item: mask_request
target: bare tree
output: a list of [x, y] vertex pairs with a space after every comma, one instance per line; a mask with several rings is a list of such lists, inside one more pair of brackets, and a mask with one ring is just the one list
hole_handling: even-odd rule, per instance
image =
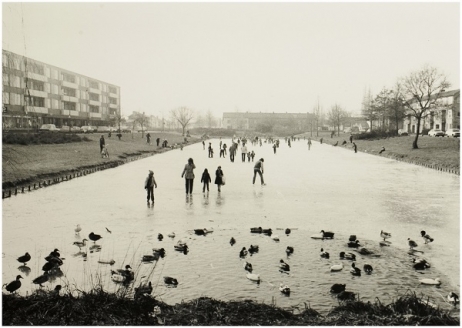
[[343, 109], [337, 104], [335, 104], [328, 113], [328, 118], [329, 122], [333, 125], [334, 129], [337, 128], [337, 135], [339, 135], [340, 127], [342, 123], [345, 116], [345, 113]]
[[215, 122], [216, 120], [211, 110], [209, 110], [206, 112], [206, 116], [205, 119], [207, 123], [208, 128], [211, 128], [215, 126]]
[[149, 118], [146, 116], [144, 112], [142, 113], [135, 113], [134, 121], [133, 122], [134, 126], [133, 126], [134, 128], [136, 124], [139, 124], [141, 128], [142, 132], [142, 138], [144, 138], [144, 135], [145, 127], [148, 127], [149, 122]]
[[373, 121], [377, 119], [377, 116], [375, 106], [374, 106], [371, 92], [370, 90], [364, 95], [362, 105], [362, 114], [370, 123], [370, 131], [372, 131], [373, 127]]
[[410, 73], [410, 75], [402, 79], [403, 93], [408, 100], [404, 100], [404, 106], [408, 109], [412, 116], [416, 118], [417, 122], [416, 136], [412, 145], [413, 149], [418, 149], [418, 139], [420, 131], [421, 120], [426, 118], [431, 113], [431, 109], [435, 108], [437, 102], [441, 95], [450, 85], [443, 73], [439, 72], [437, 68], [426, 65], [421, 70]]
[[[318, 138], [319, 123], [321, 119], [322, 115], [322, 110], [319, 104], [319, 100], [318, 99], [318, 103], [313, 109], [313, 115], [315, 123], [316, 131], [316, 135]], [[312, 133], [311, 134], [312, 136]]]
[[181, 125], [182, 129], [182, 134], [184, 137], [185, 133], [185, 130], [189, 123], [190, 123], [194, 116], [194, 112], [193, 110], [186, 107], [179, 107], [181, 108], [173, 109], [171, 110], [171, 114], [174, 119], [175, 120]]

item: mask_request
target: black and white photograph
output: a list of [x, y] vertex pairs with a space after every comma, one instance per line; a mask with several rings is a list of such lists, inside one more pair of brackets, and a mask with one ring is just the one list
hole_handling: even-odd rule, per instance
[[30, 326], [460, 326], [460, 11], [460, 1], [440, 2], [152, 2], [33, 2], [2, 1], [2, 326]]

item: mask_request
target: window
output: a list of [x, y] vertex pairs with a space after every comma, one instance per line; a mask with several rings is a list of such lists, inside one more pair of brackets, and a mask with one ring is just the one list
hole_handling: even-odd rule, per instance
[[109, 97], [109, 103], [111, 104], [115, 104], [116, 106], [117, 102], [117, 99], [112, 97]]
[[76, 95], [76, 89], [66, 87], [62, 87], [62, 89], [63, 95], [75, 97]]
[[99, 106], [90, 105], [89, 108], [90, 106], [90, 112], [95, 113], [99, 113]]
[[9, 104], [10, 102], [9, 97], [10, 99], [9, 94], [10, 93], [5, 92], [3, 92], [3, 104]]
[[30, 106], [39, 107], [45, 107], [45, 98], [41, 97], [31, 96], [24, 95], [26, 96], [24, 97], [26, 105]]
[[436, 124], [435, 127], [435, 129], [439, 129], [439, 124]]
[[111, 86], [109, 86], [109, 92], [115, 94], [117, 94], [117, 89], [115, 87]]
[[63, 77], [63, 80], [68, 82], [75, 83], [75, 76], [67, 73], [62, 73]]
[[115, 109], [110, 109], [109, 112], [110, 115], [116, 115], [117, 114], [117, 110]]
[[99, 101], [99, 95], [94, 93], [89, 93], [89, 99], [95, 101]]
[[90, 87], [95, 89], [99, 89], [99, 83], [91, 80], [89, 80], [89, 85]]
[[40, 64], [35, 63], [30, 61], [26, 61], [26, 71], [27, 71], [38, 74], [43, 75], [44, 75], [44, 66]]
[[44, 91], [44, 82], [31, 79], [28, 79], [27, 81], [27, 85], [30, 89], [40, 91]]
[[76, 103], [72, 102], [68, 102], [64, 101], [63, 104], [64, 111], [65, 110], [70, 110], [75, 111], [76, 107]]

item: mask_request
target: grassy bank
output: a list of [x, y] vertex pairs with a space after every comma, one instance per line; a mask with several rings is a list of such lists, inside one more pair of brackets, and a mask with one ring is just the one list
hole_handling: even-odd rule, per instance
[[43, 292], [24, 297], [3, 294], [3, 325], [47, 325], [51, 326], [74, 325], [158, 325], [181, 326], [285, 326], [332, 326], [336, 325], [345, 326], [368, 325], [368, 326], [427, 325], [436, 326], [449, 325], [460, 326], [460, 319], [450, 316], [447, 312], [425, 304], [425, 300], [412, 295], [405, 295], [387, 306], [378, 301], [374, 303], [357, 301], [342, 302], [324, 317], [304, 303], [297, 308], [283, 309], [276, 306], [248, 301], [234, 301], [224, 302], [208, 298], [202, 298], [174, 305], [168, 305], [149, 296], [143, 296], [135, 300], [122, 297], [99, 290], [88, 293], [82, 293], [76, 298], [69, 293], [62, 295]]
[[[156, 147], [155, 138], [167, 139], [168, 146], [183, 143], [185, 139], [180, 134], [172, 133], [151, 133], [151, 145], [147, 144], [141, 133], [123, 134], [120, 141], [114, 134], [109, 138], [107, 132], [104, 136], [109, 153], [109, 158], [102, 158], [100, 154], [99, 138], [102, 134], [87, 134], [83, 137], [88, 141], [75, 142], [63, 144], [42, 144], [20, 145], [2, 144], [2, 152], [2, 189], [6, 188], [23, 185], [41, 180], [45, 180], [68, 173], [99, 166], [105, 164], [120, 164], [128, 158], [146, 154], [154, 154], [166, 151], [171, 148]], [[187, 139], [189, 143], [197, 142], [199, 138], [191, 137]]]
[[[460, 171], [460, 138], [438, 138], [426, 136], [420, 136], [418, 142], [419, 149], [412, 149], [412, 142], [416, 136], [412, 135], [410, 136], [399, 136], [387, 138], [381, 138], [361, 140], [353, 139], [357, 146], [357, 151], [390, 158], [415, 164], [431, 167], [438, 169], [441, 168], [445, 171], [455, 171], [458, 175]], [[325, 132], [316, 137], [315, 132], [311, 138], [318, 141], [322, 136], [323, 140], [323, 144], [333, 145], [338, 142], [338, 147], [344, 147], [353, 151], [352, 145], [349, 140], [350, 134], [342, 133], [338, 136], [330, 137], [330, 133]], [[300, 136], [311, 137], [310, 132]], [[379, 154], [383, 146], [385, 151]], [[341, 144], [346, 141], [346, 145]]]

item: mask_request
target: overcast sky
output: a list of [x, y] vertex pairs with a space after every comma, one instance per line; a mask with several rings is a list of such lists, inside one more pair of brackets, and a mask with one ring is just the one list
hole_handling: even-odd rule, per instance
[[127, 116], [134, 110], [154, 115], [167, 115], [171, 109], [184, 106], [203, 112], [210, 110], [219, 118], [226, 111], [275, 112], [311, 112], [318, 101], [325, 111], [337, 103], [348, 111], [359, 114], [364, 93], [369, 89], [376, 95], [383, 87], [392, 88], [396, 81], [428, 63], [446, 74], [452, 85], [451, 90], [460, 88], [460, 6], [458, 2], [446, 3], [193, 3], [51, 3], [3, 3], [2, 44], [3, 49], [120, 86], [122, 113]]

